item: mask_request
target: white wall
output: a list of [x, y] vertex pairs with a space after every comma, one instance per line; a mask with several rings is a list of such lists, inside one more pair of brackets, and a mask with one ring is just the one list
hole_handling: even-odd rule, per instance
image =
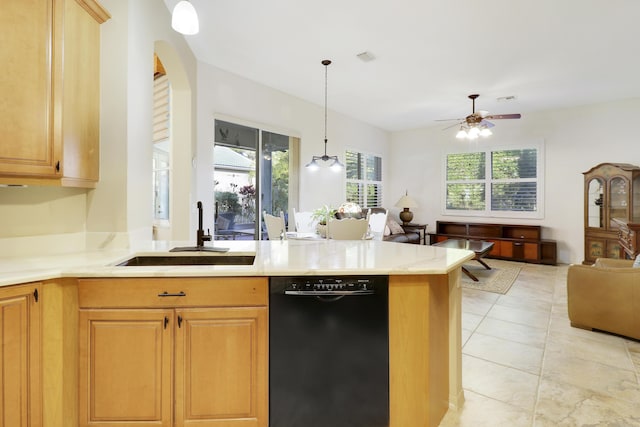
[[[575, 108], [524, 114], [521, 120], [497, 120], [493, 136], [477, 142], [461, 142], [455, 138], [456, 129], [442, 130], [443, 126], [393, 133], [390, 166], [394, 173], [390, 183], [391, 191], [400, 195], [407, 187], [410, 195], [416, 198], [421, 207], [411, 210], [415, 213], [414, 221], [428, 223], [430, 231], [434, 229], [436, 220], [521, 223], [543, 225], [543, 238], [552, 239], [558, 241], [558, 261], [564, 263], [581, 262], [584, 256], [583, 214], [583, 173], [595, 165], [604, 162], [616, 162], [640, 165], [640, 155], [634, 125], [640, 112], [640, 99], [632, 99]], [[459, 149], [464, 151], [476, 145], [490, 144], [497, 146], [532, 140], [545, 140], [545, 214], [543, 219], [537, 220], [444, 216], [442, 212], [443, 156], [447, 151]]]
[[[101, 178], [97, 188], [90, 193], [87, 209], [87, 232], [114, 232], [125, 233], [132, 237], [151, 238], [151, 229], [153, 217], [152, 202], [152, 147], [151, 140], [153, 72], [153, 55], [159, 40], [163, 42], [161, 46], [166, 50], [172, 49], [186, 71], [186, 82], [181, 82], [183, 87], [195, 86], [196, 62], [183, 37], [171, 29], [169, 12], [164, 5], [156, 0], [103, 0], [102, 4], [111, 13], [112, 18], [102, 25], [101, 60]], [[180, 192], [179, 196], [192, 194], [191, 161], [193, 154], [191, 129], [195, 127], [195, 117], [187, 117], [188, 138], [178, 138], [177, 143], [186, 155], [181, 158], [182, 164], [173, 164], [179, 170], [178, 175], [186, 189]], [[175, 211], [172, 220], [183, 224], [189, 222], [188, 208], [182, 218]], [[185, 231], [182, 236], [186, 240], [188, 227], [181, 227]], [[195, 106], [195, 98], [190, 101]], [[188, 196], [184, 203], [188, 205]]]
[[[301, 169], [300, 184], [300, 210], [311, 210], [325, 204], [337, 206], [344, 202], [345, 189], [344, 173], [335, 173], [325, 167], [313, 173], [304, 168], [313, 155], [322, 155], [324, 151], [324, 106], [316, 105], [200, 62], [198, 72], [198, 173], [198, 199], [203, 201], [207, 217], [212, 219], [213, 203], [211, 179], [212, 173], [214, 130], [214, 116], [244, 124], [250, 124], [282, 134], [301, 137], [300, 158]], [[329, 105], [327, 154], [338, 156], [344, 163], [344, 152], [347, 147], [380, 154], [386, 159], [388, 155], [389, 133], [330, 110]], [[384, 179], [390, 179], [389, 168], [384, 167]], [[383, 198], [387, 204], [385, 191]]]

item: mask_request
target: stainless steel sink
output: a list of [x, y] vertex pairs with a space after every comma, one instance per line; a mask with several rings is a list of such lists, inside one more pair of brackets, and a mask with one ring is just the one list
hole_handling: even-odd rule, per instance
[[185, 256], [177, 255], [146, 255], [142, 256], [138, 255], [130, 258], [116, 265], [119, 266], [170, 266], [193, 265], [252, 265], [255, 259], [255, 255], [189, 255]]

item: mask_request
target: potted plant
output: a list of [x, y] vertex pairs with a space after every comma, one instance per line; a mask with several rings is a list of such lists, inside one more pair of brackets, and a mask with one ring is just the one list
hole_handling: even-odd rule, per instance
[[333, 217], [337, 211], [336, 209], [331, 207], [326, 205], [316, 209], [312, 212], [312, 219], [319, 221], [316, 229], [319, 235], [326, 238], [326, 233], [327, 223], [330, 217]]

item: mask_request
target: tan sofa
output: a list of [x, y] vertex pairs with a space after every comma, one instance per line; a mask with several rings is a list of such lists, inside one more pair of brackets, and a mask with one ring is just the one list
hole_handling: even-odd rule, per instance
[[567, 282], [569, 318], [572, 326], [587, 329], [595, 329], [609, 332], [633, 338], [640, 339], [640, 268], [631, 268], [634, 261], [598, 258], [593, 266], [579, 265], [569, 265]]

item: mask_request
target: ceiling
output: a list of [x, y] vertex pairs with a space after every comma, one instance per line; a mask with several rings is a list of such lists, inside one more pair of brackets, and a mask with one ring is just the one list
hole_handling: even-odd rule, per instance
[[[491, 114], [522, 113], [525, 121], [527, 112], [576, 106], [640, 96], [640, 56], [638, 46], [640, 38], [640, 0], [483, 0], [328, 0], [320, 1], [282, 0], [191, 0], [200, 17], [200, 34], [185, 37], [198, 60], [319, 105], [324, 105], [324, 58], [334, 61], [328, 68], [328, 108], [389, 131], [447, 125], [435, 119], [462, 118], [471, 113], [470, 93], [480, 93], [475, 109], [488, 110]], [[376, 58], [364, 63], [355, 55], [367, 51]], [[163, 0], [170, 11], [178, 0]], [[497, 101], [498, 97], [516, 96], [514, 101]]]

